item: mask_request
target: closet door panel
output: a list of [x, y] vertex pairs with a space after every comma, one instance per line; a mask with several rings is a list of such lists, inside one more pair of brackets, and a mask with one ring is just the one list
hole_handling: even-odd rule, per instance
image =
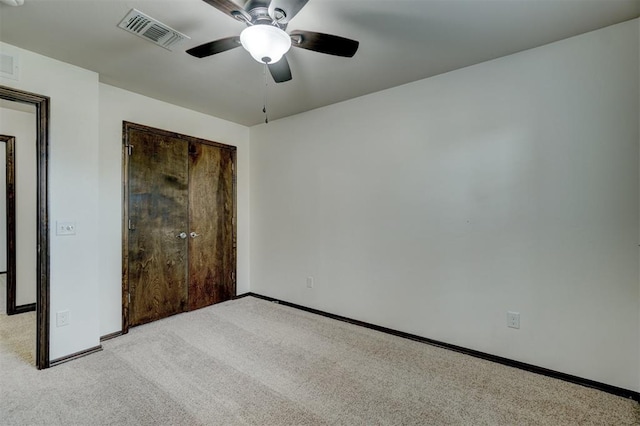
[[234, 215], [234, 189], [233, 152], [220, 147], [191, 142], [189, 146], [189, 220], [190, 224], [189, 253], [189, 310], [196, 309], [233, 298], [235, 294]]
[[188, 297], [187, 274], [187, 238], [180, 238], [179, 233], [188, 231], [188, 158], [185, 143], [179, 139], [142, 131], [132, 131], [129, 142], [134, 146], [129, 161], [129, 218], [131, 222], [128, 247], [129, 257], [130, 325], [136, 325], [160, 319], [186, 310]]

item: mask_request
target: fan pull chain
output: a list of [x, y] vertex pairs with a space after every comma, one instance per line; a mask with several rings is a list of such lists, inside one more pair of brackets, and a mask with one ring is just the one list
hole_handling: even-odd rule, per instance
[[264, 81], [265, 84], [264, 89], [264, 97], [263, 108], [263, 112], [265, 115], [265, 123], [268, 123], [267, 104], [267, 99], [268, 79], [267, 74], [268, 64], [265, 63], [264, 70], [263, 69]]

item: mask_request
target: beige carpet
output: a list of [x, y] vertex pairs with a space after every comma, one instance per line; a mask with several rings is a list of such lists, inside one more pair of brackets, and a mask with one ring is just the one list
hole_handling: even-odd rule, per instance
[[638, 406], [635, 402], [594, 390], [336, 321], [251, 297], [247, 297], [135, 328], [127, 335], [105, 342], [102, 352], [43, 371], [37, 371], [4, 346], [0, 346], [0, 424], [93, 425], [315, 425], [330, 424], [353, 425], [573, 425], [577, 424], [614, 425], [640, 424]]
[[[14, 354], [18, 358], [35, 369], [36, 326], [36, 315], [35, 311], [11, 316], [6, 316], [6, 274], [0, 274], [0, 351], [6, 351]], [[0, 425], [2, 421], [0, 416]]]

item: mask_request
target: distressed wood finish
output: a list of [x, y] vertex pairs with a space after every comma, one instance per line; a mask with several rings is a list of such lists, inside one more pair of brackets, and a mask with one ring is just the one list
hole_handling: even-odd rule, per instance
[[[132, 157], [128, 155], [128, 145], [134, 145], [133, 152], [141, 154], [132, 136], [138, 133], [146, 133], [154, 135], [157, 144], [166, 139], [182, 143], [189, 165], [186, 170], [193, 184], [192, 190], [184, 189], [190, 202], [184, 213], [194, 222], [192, 226], [184, 227], [184, 233], [196, 232], [202, 236], [184, 240], [188, 248], [188, 258], [193, 257], [192, 266], [188, 260], [184, 270], [187, 293], [190, 291], [189, 282], [192, 276], [189, 271], [194, 272], [193, 296], [187, 296], [186, 309], [193, 309], [233, 298], [235, 294], [236, 234], [236, 182], [235, 171], [236, 151], [235, 147], [129, 122], [123, 122], [123, 272], [122, 276], [123, 300], [123, 317], [122, 332], [127, 333], [130, 325], [136, 324], [132, 319], [133, 303], [129, 303], [129, 292], [134, 301], [135, 286], [132, 280], [133, 254], [131, 249], [136, 243], [133, 239], [136, 232], [140, 232], [139, 226], [132, 222], [136, 230], [128, 231], [128, 221], [132, 218], [131, 191], [132, 168], [130, 164]], [[221, 209], [207, 207], [208, 202], [217, 203], [223, 200]], [[198, 301], [201, 297], [205, 299], [204, 303]], [[182, 228], [175, 233], [182, 232]], [[208, 249], [211, 253], [205, 254]]]
[[131, 123], [123, 121], [122, 140], [123, 140], [122, 149], [122, 188], [123, 198], [121, 203], [122, 207], [122, 274], [121, 278], [122, 286], [122, 334], [128, 333], [129, 329], [129, 280], [128, 276], [129, 266], [129, 254], [128, 250], [129, 244], [129, 232], [128, 228], [129, 214], [129, 191], [128, 187], [129, 177], [129, 160], [128, 149]]
[[6, 243], [7, 265], [6, 298], [6, 311], [7, 315], [12, 315], [16, 314], [16, 258], [15, 254], [16, 244], [16, 229], [15, 225], [16, 221], [15, 210], [15, 136], [0, 135], [0, 142], [5, 142], [6, 162]]
[[187, 232], [188, 216], [188, 203], [187, 194], [188, 176], [187, 151], [183, 142], [178, 139], [164, 137], [147, 132], [133, 131], [128, 138], [133, 146], [129, 171], [129, 218], [133, 229], [129, 229], [129, 290], [131, 297], [129, 309], [129, 325], [142, 324], [185, 311], [187, 307], [187, 293], [186, 278], [187, 240], [177, 237], [182, 232]]
[[233, 181], [233, 156], [231, 151], [197, 143], [189, 143], [189, 150], [189, 204], [190, 230], [199, 236], [190, 238], [189, 247], [189, 309], [192, 310], [230, 299], [235, 295], [233, 243], [234, 188]]
[[0, 85], [0, 98], [9, 101], [34, 105], [36, 109], [37, 178], [37, 220], [38, 224], [37, 243], [37, 289], [36, 312], [37, 323], [36, 338], [36, 366], [40, 369], [48, 368], [50, 364], [49, 349], [50, 321], [50, 286], [49, 277], [50, 273], [49, 246], [48, 188], [48, 156], [49, 134], [50, 101], [48, 97], [7, 87]]

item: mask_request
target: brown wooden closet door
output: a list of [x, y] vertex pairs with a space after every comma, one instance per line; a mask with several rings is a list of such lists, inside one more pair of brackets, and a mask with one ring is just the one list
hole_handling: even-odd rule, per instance
[[203, 144], [189, 143], [189, 190], [190, 234], [189, 243], [189, 310], [196, 309], [233, 298], [235, 291], [234, 207], [234, 153], [230, 150]]
[[187, 310], [188, 290], [186, 278], [187, 264], [187, 239], [177, 236], [182, 232], [188, 233], [188, 156], [185, 142], [175, 138], [130, 129], [129, 142], [133, 147], [129, 162], [129, 218], [131, 222], [128, 247], [129, 257], [128, 273], [130, 297], [129, 324], [133, 326], [166, 317]]

